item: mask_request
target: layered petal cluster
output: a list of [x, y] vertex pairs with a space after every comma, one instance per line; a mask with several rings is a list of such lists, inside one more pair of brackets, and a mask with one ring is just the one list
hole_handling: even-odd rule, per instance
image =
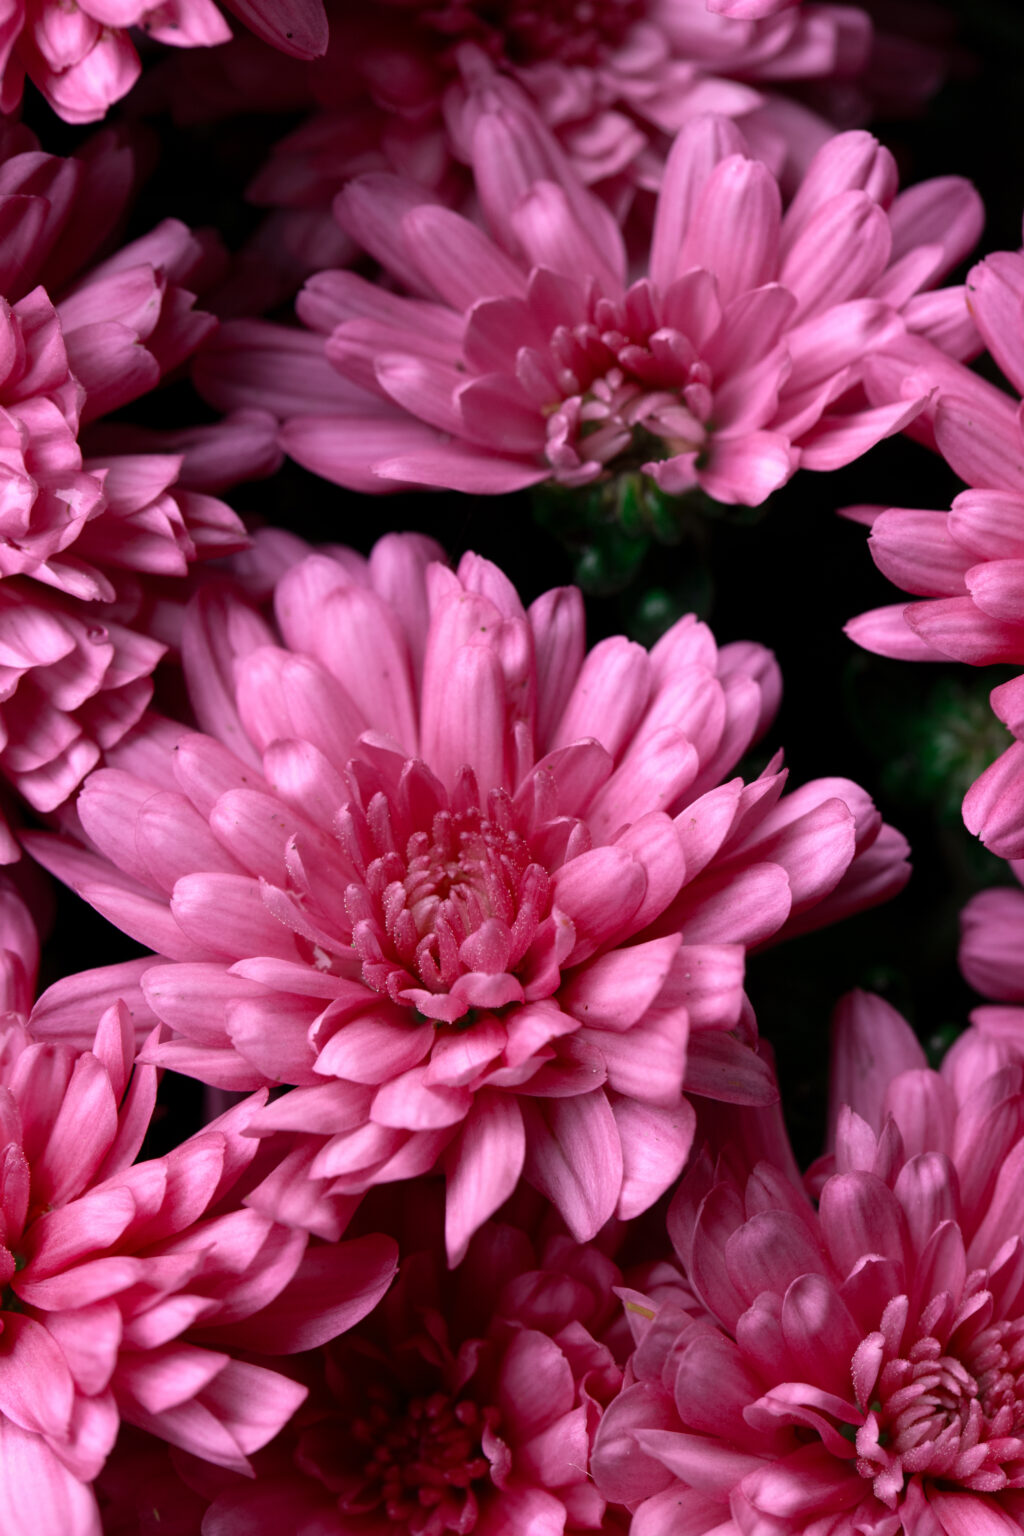
[[122, 1418], [221, 1466], [249, 1472], [248, 1455], [275, 1435], [306, 1395], [303, 1386], [267, 1367], [235, 1358], [239, 1348], [281, 1354], [316, 1346], [363, 1317], [393, 1278], [398, 1249], [389, 1238], [373, 1236], [328, 1248], [310, 1248], [305, 1236], [231, 1204], [230, 1193], [251, 1162], [257, 1143], [241, 1133], [252, 1106], [243, 1104], [163, 1158], [132, 1165], [150, 1121], [155, 1095], [155, 1068], [134, 1065], [134, 1036], [125, 1007], [116, 1004], [101, 1017], [91, 1051], [77, 1054], [63, 1045], [38, 1042], [8, 1016], [0, 1043], [0, 1320], [3, 1342], [0, 1375], [0, 1524], [10, 1531], [29, 1526], [46, 1536], [99, 1536], [99, 1517], [89, 1484], [103, 1466]]
[[488, 233], [401, 178], [373, 175], [353, 181], [336, 202], [337, 218], [412, 296], [402, 298], [349, 272], [324, 272], [311, 279], [297, 303], [329, 366], [308, 372], [316, 341], [257, 321], [226, 327], [198, 364], [199, 387], [220, 407], [261, 404], [285, 419], [281, 445], [305, 467], [357, 490], [381, 491], [408, 483], [495, 494], [549, 481], [572, 487], [639, 466], [671, 495], [698, 486], [722, 502], [758, 504], [801, 467], [831, 470], [911, 421], [926, 397], [866, 409], [860, 387], [866, 356], [912, 328], [966, 350], [974, 333], [957, 289], [923, 294], [973, 242], [979, 228], [980, 204], [969, 184], [950, 177], [897, 194], [894, 163], [887, 151], [866, 133], [839, 135], [819, 152], [785, 211], [776, 179], [726, 118], [704, 117], [682, 129], [668, 158], [654, 222], [648, 274], [629, 281], [621, 232], [609, 210], [583, 187], [549, 133], [515, 96], [493, 90], [475, 99], [471, 163]]
[[[141, 63], [129, 31], [138, 27], [152, 40], [179, 48], [209, 47], [226, 42], [232, 32], [214, 0], [85, 0], [67, 5], [59, 0], [11, 0], [0, 28], [0, 111], [11, 114], [20, 106], [26, 76], [67, 123], [90, 123], [104, 117], [109, 107], [128, 93], [141, 71]], [[225, 5], [272, 46], [299, 58], [313, 58], [326, 51], [328, 25], [320, 0], [227, 0]]]
[[746, 947], [880, 900], [903, 884], [905, 845], [849, 780], [817, 780], [785, 798], [777, 762], [752, 784], [723, 779], [774, 713], [780, 682], [770, 653], [745, 641], [719, 649], [705, 625], [684, 618], [649, 652], [619, 636], [585, 652], [581, 594], [572, 588], [545, 593], [527, 610], [497, 568], [469, 554], [452, 573], [428, 539], [390, 535], [364, 560], [346, 549], [291, 562], [275, 588], [276, 631], [235, 595], [203, 589], [182, 647], [193, 707], [208, 735], [155, 726], [117, 750], [88, 782], [76, 806], [91, 852], [44, 834], [27, 840], [38, 857], [125, 931], [166, 958], [142, 978], [149, 1007], [177, 1033], [150, 1058], [226, 1088], [293, 1084], [251, 1122], [256, 1134], [291, 1137], [292, 1151], [251, 1201], [329, 1236], [338, 1229], [334, 1206], [378, 1183], [425, 1173], [443, 1158], [449, 1181], [448, 1242], [452, 1261], [524, 1176], [555, 1203], [577, 1241], [588, 1240], [614, 1212], [625, 1219], [645, 1209], [678, 1176], [691, 1144], [693, 1113], [682, 1090], [756, 1103], [775, 1096], [773, 1075], [754, 1052], [741, 989]]
[[[869, 369], [868, 387], [877, 399], [929, 387], [937, 399], [920, 425], [924, 435], [969, 487], [955, 498], [949, 512], [890, 508], [874, 520], [869, 548], [879, 568], [895, 583], [924, 600], [875, 610], [852, 620], [847, 632], [863, 647], [884, 655], [913, 660], [960, 660], [975, 666], [1024, 663], [1024, 439], [1020, 402], [917, 339], [904, 340]], [[1024, 677], [996, 687], [991, 694], [992, 709], [1016, 739], [970, 788], [963, 806], [965, 823], [994, 852], [1009, 859], [1024, 855]], [[1024, 255], [1001, 251], [971, 270], [967, 284], [970, 310], [987, 350], [1019, 394], [1024, 392]]]
[[1024, 1226], [1020, 1198], [1024, 1140], [1024, 1076], [1021, 1046], [994, 1063], [987, 1043], [969, 1030], [935, 1073], [900, 1016], [880, 1000], [861, 995], [848, 999], [841, 1011], [834, 1088], [843, 1105], [834, 1122], [834, 1153], [818, 1171], [816, 1208], [792, 1179], [767, 1161], [743, 1171], [734, 1155], [700, 1159], [682, 1185], [668, 1220], [672, 1242], [690, 1285], [706, 1311], [698, 1318], [655, 1305], [626, 1374], [630, 1384], [604, 1414], [591, 1463], [599, 1491], [633, 1508], [633, 1532], [792, 1536], [923, 1536], [1016, 1532], [1024, 1520]]
[[90, 444], [90, 425], [151, 389], [190, 354], [217, 322], [194, 307], [193, 285], [205, 282], [216, 253], [176, 219], [96, 263], [96, 252], [123, 209], [133, 179], [131, 155], [106, 135], [80, 159], [46, 155], [26, 135], [13, 133], [0, 172], [0, 214], [5, 232], [0, 267], [0, 540], [0, 770], [37, 810], [48, 811], [62, 803], [107, 748], [138, 720], [151, 694], [150, 675], [164, 648], [146, 630], [147, 583], [186, 572], [191, 561], [236, 550], [246, 542], [241, 523], [226, 505], [199, 488], [230, 460], [240, 439], [252, 453], [254, 432], [264, 440], [253, 460], [266, 468], [269, 418], [244, 415], [202, 432], [178, 452], [124, 452], [112, 427]]
[[[613, 1288], [622, 1282], [616, 1266], [600, 1252], [558, 1236], [537, 1247], [520, 1227], [489, 1223], [477, 1234], [460, 1269], [446, 1275], [439, 1227], [433, 1245], [404, 1253], [399, 1280], [372, 1315], [310, 1363], [311, 1396], [283, 1435], [256, 1459], [257, 1481], [224, 1480], [202, 1522], [206, 1536], [288, 1529], [290, 1536], [500, 1536], [513, 1532], [571, 1532], [616, 1530], [587, 1472], [590, 1447], [604, 1405], [621, 1385], [621, 1370], [603, 1336], [619, 1311]], [[199, 1488], [212, 1481], [194, 1466], [188, 1478]]]

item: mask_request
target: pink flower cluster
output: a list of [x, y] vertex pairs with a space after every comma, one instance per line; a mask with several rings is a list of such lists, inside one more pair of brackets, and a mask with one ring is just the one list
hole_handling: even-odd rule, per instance
[[[183, 50], [161, 79], [191, 94], [178, 119], [226, 108], [225, 159], [258, 165], [274, 130], [240, 127], [241, 112], [318, 109], [264, 158], [252, 194], [279, 210], [238, 260], [178, 218], [128, 226], [137, 159], [116, 130], [57, 157], [13, 120], [0, 125], [0, 763], [5, 807], [0, 888], [0, 1536], [610, 1536], [1001, 1536], [1024, 1529], [1024, 893], [1007, 888], [976, 895], [963, 914], [961, 968], [988, 999], [936, 1071], [893, 1007], [857, 992], [838, 1011], [826, 1155], [803, 1178], [784, 1129], [757, 954], [895, 897], [908, 878], [907, 843], [850, 777], [789, 778], [772, 732], [783, 686], [772, 650], [675, 607], [680, 548], [649, 582], [632, 640], [574, 585], [544, 589], [525, 515], [515, 531], [516, 582], [486, 555], [520, 509], [493, 498], [541, 487], [609, 547], [657, 538], [742, 535], [719, 503], [758, 507], [803, 469], [835, 470], [903, 430], [938, 449], [970, 484], [948, 513], [887, 510], [873, 522], [877, 563], [926, 601], [855, 622], [856, 638], [889, 654], [1023, 663], [1024, 494], [1018, 405], [965, 367], [983, 344], [1023, 391], [1024, 255], [989, 256], [962, 286], [941, 286], [978, 238], [980, 198], [954, 175], [899, 189], [894, 154], [862, 128], [832, 134], [816, 108], [859, 122], [879, 37], [860, 7], [793, 0], [376, 0], [225, 0], [254, 33], [202, 70], [189, 53], [229, 36], [215, 0], [12, 0], [0, 29], [0, 113], [18, 108], [26, 76], [70, 124], [100, 118], [142, 69], [129, 28]], [[992, 696], [1018, 740], [967, 797], [967, 822], [1001, 855], [1024, 854], [1024, 694], [1018, 678]], [[435, 520], [449, 547], [310, 481], [304, 470], [354, 493], [448, 491]], [[325, 506], [373, 512], [335, 544], [300, 538]], [[294, 327], [266, 317], [298, 263], [308, 277]], [[219, 494], [282, 469], [273, 491], [234, 511]], [[101, 924], [133, 947], [87, 970]], [[95, 911], [53, 893], [33, 858]], [[192, 382], [224, 419], [200, 422]], [[801, 611], [801, 652], [818, 641]]]

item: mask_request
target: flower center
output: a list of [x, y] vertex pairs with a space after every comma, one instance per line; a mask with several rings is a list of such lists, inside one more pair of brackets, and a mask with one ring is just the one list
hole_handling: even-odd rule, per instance
[[346, 904], [352, 924], [352, 943], [361, 961], [364, 982], [393, 1000], [451, 1024], [475, 1007], [494, 1008], [523, 998], [521, 986], [511, 973], [523, 958], [550, 906], [550, 879], [516, 826], [512, 801], [503, 789], [488, 793], [486, 814], [479, 808], [475, 783], [469, 774], [453, 804], [432, 777], [428, 825], [410, 828], [408, 815], [381, 790], [370, 799], [365, 816], [351, 803], [346, 809], [341, 833], [361, 879], [347, 888]]
[[409, 1400], [402, 1411], [391, 1395], [380, 1388], [367, 1415], [353, 1424], [351, 1431], [355, 1455], [367, 1454], [362, 1466], [363, 1484], [351, 1505], [361, 1513], [380, 1508], [393, 1525], [413, 1536], [438, 1536], [451, 1531], [463, 1536], [475, 1529], [479, 1513], [477, 1485], [489, 1480], [491, 1464], [482, 1447], [483, 1435], [497, 1425], [497, 1410], [441, 1392]]
[[683, 331], [660, 323], [657, 296], [647, 284], [636, 284], [620, 302], [596, 297], [591, 306], [592, 319], [574, 326], [560, 325], [551, 334], [547, 367], [540, 366], [539, 375], [555, 378], [563, 400], [547, 406], [547, 460], [563, 483], [581, 483], [596, 476], [612, 461], [628, 453], [639, 432], [646, 439], [661, 439], [670, 455], [700, 450], [704, 446], [713, 405], [712, 372]]
[[906, 1354], [887, 1360], [879, 1375], [871, 1410], [856, 1437], [858, 1472], [873, 1482], [876, 1495], [892, 1508], [908, 1476], [915, 1474], [950, 1482], [974, 1491], [992, 1492], [1024, 1481], [1024, 1318], [985, 1326], [955, 1352], [932, 1335], [917, 1341]]

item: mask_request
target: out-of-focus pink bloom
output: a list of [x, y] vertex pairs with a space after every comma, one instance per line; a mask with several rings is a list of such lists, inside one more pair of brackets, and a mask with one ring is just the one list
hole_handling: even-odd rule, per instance
[[[234, 595], [204, 589], [187, 626], [182, 652], [194, 710], [207, 735], [177, 733], [169, 724], [124, 743], [77, 801], [82, 828], [100, 856], [47, 836], [29, 841], [41, 859], [123, 929], [167, 958], [143, 978], [149, 1005], [178, 1035], [150, 1057], [224, 1088], [295, 1084], [251, 1122], [256, 1134], [289, 1133], [295, 1149], [251, 1200], [328, 1236], [337, 1226], [331, 1201], [444, 1164], [448, 1175], [448, 1244], [452, 1261], [524, 1176], [555, 1203], [577, 1240], [588, 1240], [614, 1212], [626, 1219], [648, 1207], [678, 1174], [689, 1149], [694, 1116], [682, 1090], [754, 1103], [775, 1096], [773, 1074], [752, 1050], [741, 990], [745, 948], [781, 934], [822, 902], [834, 917], [899, 889], [907, 869], [866, 795], [847, 780], [817, 780], [785, 798], [777, 762], [752, 784], [722, 780], [772, 716], [780, 691], [773, 658], [753, 643], [719, 647], [691, 616], [672, 628], [650, 653], [618, 636], [585, 653], [581, 594], [571, 587], [543, 594], [526, 612], [500, 570], [471, 554], [452, 573], [430, 541], [411, 535], [381, 539], [367, 562], [347, 549], [294, 562], [275, 586], [276, 632]], [[862, 883], [859, 866], [883, 845], [886, 867]]]
[[[26, 76], [38, 88], [53, 109], [68, 123], [89, 123], [104, 117], [109, 107], [128, 93], [142, 67], [128, 30], [137, 26], [152, 40], [180, 48], [208, 47], [226, 42], [232, 34], [221, 10], [210, 0], [114, 0], [86, 0], [69, 5], [60, 0], [11, 0], [0, 33], [0, 112], [12, 113], [20, 106]], [[224, 0], [225, 5], [256, 33], [275, 48], [299, 58], [313, 58], [325, 53], [328, 31], [322, 0]]]
[[174, 1463], [175, 1453], [163, 1442], [128, 1425], [122, 1425], [116, 1442], [94, 1486], [100, 1513], [103, 1536], [201, 1536], [201, 1525], [210, 1501], [196, 1492], [177, 1475]]
[[[454, 204], [472, 154], [464, 107], [483, 75], [498, 75], [522, 88], [586, 184], [596, 187], [622, 213], [638, 189], [657, 190], [672, 137], [692, 118], [712, 111], [739, 121], [752, 151], [791, 187], [832, 131], [868, 120], [879, 68], [885, 70], [892, 43], [859, 6], [795, 4], [779, 14], [753, 19], [716, 13], [702, 0], [603, 0], [582, 10], [572, 3], [550, 3], [542, 10], [518, 0], [488, 9], [459, 0], [437, 5], [420, 0], [376, 0], [333, 18], [330, 52], [308, 75], [307, 101], [314, 97], [320, 109], [280, 142], [248, 191], [253, 200], [273, 207], [278, 257], [266, 240], [259, 245], [272, 266], [290, 265], [299, 282], [318, 268], [308, 252], [339, 241], [329, 218], [330, 201], [351, 177], [369, 170], [389, 170], [428, 185]], [[899, 109], [930, 94], [942, 76], [935, 52], [905, 39], [899, 45]], [[280, 92], [278, 79], [262, 84], [251, 48], [237, 62], [237, 109]], [[221, 78], [171, 92], [187, 111], [225, 109]], [[347, 264], [337, 257], [319, 263], [319, 268]]]
[[179, 439], [122, 439], [108, 422], [90, 443], [90, 424], [146, 393], [188, 356], [217, 322], [194, 307], [193, 286], [205, 283], [220, 260], [207, 241], [173, 219], [96, 264], [97, 251], [122, 211], [132, 180], [131, 154], [103, 134], [80, 159], [45, 155], [21, 134], [0, 166], [0, 217], [5, 233], [0, 264], [0, 475], [0, 769], [35, 809], [48, 812], [63, 802], [107, 748], [138, 720], [151, 695], [150, 673], [165, 648], [146, 629], [150, 584], [183, 575], [194, 560], [227, 554], [245, 545], [245, 533], [233, 511], [206, 491], [230, 482], [232, 469], [269, 469], [277, 462], [270, 417], [247, 412]]
[[[967, 903], [961, 916], [960, 968], [970, 985], [985, 996], [1003, 1002], [1024, 1003], [1024, 892], [1016, 888], [999, 887], [979, 893]], [[1022, 865], [1013, 861], [1010, 866], [1019, 883], [1022, 879]]]
[[[974, 665], [1024, 662], [1024, 440], [1020, 403], [919, 339], [907, 337], [869, 364], [866, 386], [877, 401], [930, 388], [936, 399], [914, 427], [969, 485], [946, 512], [899, 508], [886, 510], [874, 521], [869, 547], [878, 566], [891, 580], [925, 600], [873, 610], [852, 621], [846, 630], [857, 643], [880, 654], [914, 660], [959, 660]], [[963, 806], [965, 822], [993, 852], [1011, 859], [1024, 855], [1024, 677], [995, 687], [990, 697], [994, 711], [1016, 740], [969, 789]], [[967, 288], [970, 312], [987, 349], [1019, 394], [1024, 391], [1024, 254], [1001, 251], [970, 271]]]
[[851, 5], [807, 4], [768, 20], [728, 18], [712, 12], [702, 0], [601, 0], [586, 13], [571, 4], [551, 4], [542, 11], [514, 0], [497, 14], [459, 0], [437, 6], [421, 0], [380, 0], [359, 12], [336, 17], [329, 54], [309, 75], [309, 87], [321, 110], [281, 142], [251, 188], [254, 200], [280, 207], [326, 208], [334, 192], [370, 162], [434, 186], [472, 156], [464, 118], [467, 96], [486, 73], [500, 74], [522, 88], [587, 184], [657, 188], [668, 142], [688, 120], [711, 111], [742, 120], [758, 150], [780, 171], [789, 162], [800, 170], [832, 129], [823, 117], [780, 92], [812, 82], [841, 82], [847, 98], [865, 69], [872, 47], [872, 25], [864, 10]]
[[[489, 1223], [477, 1234], [460, 1269], [446, 1274], [439, 1223], [428, 1246], [404, 1252], [398, 1281], [373, 1314], [347, 1336], [308, 1361], [311, 1396], [281, 1437], [256, 1459], [256, 1481], [210, 1478], [197, 1466], [190, 1478], [200, 1486], [222, 1483], [202, 1524], [208, 1536], [234, 1531], [269, 1534], [286, 1528], [296, 1536], [502, 1536], [509, 1532], [618, 1531], [588, 1475], [589, 1448], [604, 1405], [621, 1384], [621, 1371], [604, 1337], [620, 1310], [613, 1289], [623, 1280], [616, 1266], [600, 1252], [558, 1236], [536, 1246], [520, 1227]], [[423, 1199], [414, 1185], [406, 1198]]]
[[314, 1348], [363, 1317], [389, 1286], [398, 1250], [389, 1238], [374, 1236], [323, 1248], [228, 1199], [259, 1144], [241, 1133], [254, 1105], [243, 1104], [165, 1157], [133, 1165], [154, 1108], [156, 1069], [134, 1064], [134, 1035], [126, 1010], [117, 1003], [99, 1019], [91, 1052], [36, 1041], [8, 1014], [0, 1040], [0, 1258], [3, 1367], [0, 1373], [0, 1527], [14, 1531], [30, 1525], [43, 1536], [99, 1536], [99, 1517], [88, 1484], [99, 1473], [123, 1419], [220, 1466], [247, 1472], [249, 1455], [274, 1436], [305, 1396], [304, 1387], [266, 1367], [234, 1358], [237, 1350], [286, 1353]]
[[1024, 1518], [1024, 1415], [1019, 1364], [1024, 1325], [1024, 1249], [1020, 1197], [1024, 1142], [1024, 1051], [991, 1066], [988, 1045], [970, 1030], [935, 1073], [905, 1023], [881, 1000], [855, 994], [840, 1010], [835, 1066], [834, 1152], [817, 1173], [817, 1208], [793, 1181], [767, 1161], [744, 1170], [727, 1147], [717, 1167], [705, 1153], [686, 1177], [669, 1216], [669, 1233], [686, 1278], [706, 1311], [698, 1318], [653, 1304], [626, 1374], [630, 1384], [604, 1413], [591, 1465], [599, 1491], [634, 1510], [632, 1531], [648, 1536], [740, 1536], [752, 1532], [782, 1535], [952, 1536], [1018, 1531]]
[[477, 99], [472, 136], [474, 174], [489, 235], [409, 182], [378, 175], [353, 181], [335, 205], [342, 225], [415, 297], [398, 297], [349, 272], [325, 272], [312, 279], [297, 302], [300, 316], [323, 340], [325, 359], [341, 377], [326, 412], [303, 375], [309, 340], [275, 326], [226, 327], [198, 364], [199, 387], [218, 405], [260, 404], [286, 418], [280, 441], [293, 458], [326, 477], [364, 492], [408, 483], [495, 494], [547, 481], [573, 487], [638, 464], [670, 495], [699, 486], [722, 502], [760, 503], [801, 466], [827, 470], [849, 462], [913, 418], [926, 397], [865, 409], [858, 387], [868, 354], [912, 329], [974, 335], [957, 289], [923, 294], [975, 240], [980, 204], [970, 185], [952, 177], [897, 195], [892, 157], [866, 133], [840, 135], [819, 152], [785, 213], [776, 181], [726, 118], [703, 118], [682, 130], [669, 157], [655, 218], [648, 275], [629, 283], [621, 234], [614, 217], [578, 181], [554, 141], [514, 95], [495, 91]]

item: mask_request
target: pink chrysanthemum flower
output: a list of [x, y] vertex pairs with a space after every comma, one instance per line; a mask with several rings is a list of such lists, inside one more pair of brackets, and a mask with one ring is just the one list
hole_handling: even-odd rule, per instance
[[[604, 1405], [621, 1385], [621, 1371], [605, 1336], [617, 1321], [619, 1270], [604, 1254], [557, 1236], [537, 1245], [517, 1226], [489, 1223], [477, 1234], [460, 1269], [446, 1274], [440, 1230], [422, 1233], [417, 1245], [404, 1252], [398, 1281], [373, 1314], [347, 1336], [307, 1361], [311, 1396], [281, 1437], [256, 1459], [256, 1482], [223, 1479], [202, 1524], [208, 1536], [239, 1530], [259, 1536], [287, 1528], [291, 1536], [499, 1536], [514, 1532], [621, 1531], [587, 1474], [590, 1446]], [[217, 1486], [201, 1467], [181, 1464], [196, 1487]], [[423, 1199], [411, 1186], [407, 1198]]]
[[285, 418], [282, 446], [306, 467], [354, 489], [379, 491], [409, 483], [496, 494], [548, 481], [578, 487], [620, 470], [642, 467], [670, 495], [698, 486], [721, 501], [758, 504], [802, 466], [827, 470], [849, 462], [913, 418], [925, 398], [865, 409], [858, 387], [868, 353], [916, 326], [964, 348], [974, 335], [958, 289], [922, 294], [975, 241], [980, 204], [969, 184], [951, 177], [897, 194], [892, 157], [866, 133], [840, 135], [818, 154], [785, 212], [776, 181], [727, 119], [703, 118], [683, 129], [670, 153], [657, 205], [648, 274], [630, 281], [619, 227], [606, 207], [585, 190], [540, 122], [506, 94], [484, 95], [476, 104], [472, 141], [475, 184], [489, 233], [434, 202], [423, 189], [393, 177], [369, 176], [353, 182], [335, 205], [342, 224], [413, 297], [399, 297], [347, 271], [313, 277], [298, 300], [299, 316], [321, 336], [325, 359], [340, 376], [323, 405], [302, 378], [312, 346], [282, 328], [251, 323], [226, 328], [199, 361], [199, 387], [219, 406], [259, 402]]
[[202, 284], [216, 256], [204, 240], [173, 219], [97, 264], [96, 254], [124, 206], [132, 179], [131, 155], [105, 134], [78, 159], [44, 155], [26, 133], [12, 130], [0, 171], [0, 214], [6, 231], [0, 261], [0, 577], [0, 769], [35, 809], [48, 812], [63, 802], [98, 758], [136, 722], [151, 696], [150, 674], [163, 651], [145, 621], [149, 585], [163, 577], [184, 575], [193, 560], [226, 554], [245, 545], [245, 532], [231, 509], [205, 491], [228, 482], [243, 450], [258, 474], [277, 461], [269, 417], [245, 413], [182, 439], [118, 438], [118, 427], [98, 419], [142, 396], [187, 357], [217, 322], [196, 308], [189, 284]]
[[[870, 549], [880, 569], [896, 583], [925, 600], [863, 613], [846, 630], [865, 649], [906, 660], [960, 660], [973, 665], [1024, 663], [1024, 445], [1020, 403], [918, 339], [906, 338], [870, 364], [867, 386], [878, 400], [930, 388], [938, 398], [914, 428], [971, 487], [956, 497], [949, 512], [894, 508], [874, 518]], [[1024, 855], [1024, 677], [997, 686], [990, 697], [994, 712], [1017, 740], [976, 780], [964, 800], [964, 821], [994, 853], [1010, 859]], [[988, 351], [1017, 390], [1024, 393], [1024, 254], [1000, 251], [971, 270], [967, 284], [970, 311]]]
[[[99, 1536], [99, 1517], [88, 1485], [102, 1467], [123, 1418], [222, 1467], [249, 1471], [248, 1455], [274, 1436], [305, 1396], [305, 1388], [265, 1366], [238, 1360], [235, 1351], [258, 1347], [263, 1355], [308, 1350], [364, 1317], [390, 1284], [397, 1256], [394, 1242], [378, 1235], [331, 1247], [310, 1247], [304, 1233], [282, 1228], [229, 1200], [259, 1144], [241, 1133], [254, 1105], [243, 1104], [163, 1158], [132, 1165], [147, 1130], [156, 1095], [155, 1068], [135, 1064], [133, 1030], [126, 1008], [117, 1002], [103, 1014], [87, 1052], [33, 1040], [14, 1012], [6, 1012], [0, 1036], [0, 1314], [3, 1343], [0, 1377], [0, 1529], [35, 1529], [43, 1536]], [[4, 886], [0, 928], [5, 966], [5, 1004], [20, 1002], [19, 959], [31, 969], [32, 925], [9, 887]]]
[[[68, 123], [89, 123], [104, 117], [109, 107], [128, 93], [142, 68], [128, 29], [139, 28], [152, 40], [180, 48], [207, 47], [223, 43], [232, 36], [221, 10], [210, 0], [85, 0], [67, 5], [62, 0], [11, 0], [0, 33], [0, 112], [13, 113], [20, 105], [26, 76], [38, 88], [53, 109]], [[328, 33], [322, 0], [224, 0], [225, 5], [266, 41], [287, 54], [311, 59], [325, 52]]]
[[682, 1089], [754, 1102], [774, 1096], [773, 1076], [750, 1049], [741, 990], [745, 947], [877, 901], [903, 884], [905, 846], [849, 780], [821, 780], [780, 801], [784, 778], [774, 763], [755, 783], [720, 782], [773, 713], [780, 685], [771, 654], [747, 642], [719, 649], [705, 626], [684, 618], [650, 652], [618, 636], [585, 653], [581, 595], [573, 588], [546, 593], [525, 612], [508, 580], [489, 562], [467, 555], [456, 573], [435, 562], [441, 551], [418, 536], [387, 536], [366, 562], [346, 549], [294, 563], [275, 587], [276, 633], [235, 596], [202, 593], [182, 646], [193, 706], [208, 735], [147, 731], [115, 753], [82, 791], [77, 813], [99, 857], [45, 835], [29, 840], [41, 860], [126, 931], [170, 960], [143, 978], [150, 1006], [179, 1035], [151, 1058], [225, 1087], [295, 1084], [252, 1122], [257, 1135], [288, 1131], [298, 1144], [259, 1196], [265, 1209], [330, 1234], [332, 1199], [429, 1170], [443, 1155], [449, 1179], [448, 1242], [452, 1261], [524, 1176], [554, 1201], [577, 1240], [588, 1240], [614, 1212], [625, 1218], [645, 1209], [678, 1175], [691, 1143], [692, 1113]]
[[964, 1036], [938, 1072], [930, 1071], [910, 1030], [886, 1003], [855, 995], [841, 1011], [834, 1087], [843, 1106], [834, 1122], [835, 1151], [816, 1177], [817, 1209], [787, 1175], [766, 1161], [737, 1174], [734, 1154], [715, 1167], [705, 1155], [687, 1176], [668, 1220], [672, 1242], [705, 1315], [662, 1316], [657, 1307], [632, 1360], [631, 1383], [604, 1416], [591, 1464], [599, 1490], [633, 1508], [633, 1531], [649, 1536], [762, 1533], [777, 1535], [968, 1536], [1016, 1532], [1024, 1526], [1024, 1397], [1020, 1368], [1024, 1334], [1024, 1226], [1019, 1203], [1024, 1155], [1024, 1072], [1020, 1060], [993, 1069], [985, 1044]]

